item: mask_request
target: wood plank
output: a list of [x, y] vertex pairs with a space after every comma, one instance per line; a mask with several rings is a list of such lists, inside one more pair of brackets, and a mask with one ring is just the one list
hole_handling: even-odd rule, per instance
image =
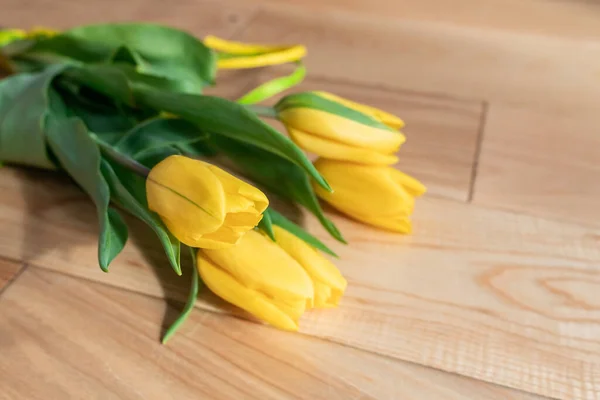
[[519, 108], [497, 105], [491, 105], [486, 123], [473, 201], [479, 204], [489, 205], [583, 224], [600, 225], [600, 130], [597, 123], [597, 112], [587, 113], [582, 111], [554, 113], [541, 109]]
[[[302, 2], [302, 8], [317, 12], [332, 10], [337, 13], [350, 12], [367, 15], [372, 19], [397, 19], [456, 25], [487, 30], [491, 29], [579, 39], [600, 39], [600, 26], [597, 21], [600, 16], [600, 4], [595, 1], [497, 0], [422, 0], [418, 1], [404, 0], [372, 0], [368, 2], [357, 0], [307, 0]], [[289, 0], [263, 0], [264, 3], [283, 5], [299, 5]]]
[[[3, 399], [80, 399], [84, 398], [121, 399], [264, 399], [388, 399], [392, 398], [444, 400], [479, 399], [497, 400], [511, 399], [528, 400], [541, 399], [536, 396], [398, 361], [300, 335], [284, 333], [237, 319], [197, 310], [191, 315], [188, 325], [166, 346], [160, 346], [158, 339], [165, 309], [162, 301], [36, 269], [29, 269], [0, 302], [0, 383]], [[167, 307], [167, 314], [176, 311]]]
[[309, 52], [307, 63], [310, 76], [320, 76], [404, 89], [444, 94], [448, 96], [517, 104], [546, 104], [558, 108], [595, 110], [600, 102], [600, 82], [597, 77], [600, 66], [600, 42], [582, 42], [547, 37], [398, 20], [377, 20], [360, 15], [284, 8], [264, 8], [237, 39], [249, 41], [305, 44]]
[[2, 292], [7, 284], [16, 277], [18, 273], [22, 267], [22, 263], [17, 262], [2, 258], [0, 258], [0, 293]]
[[[345, 247], [331, 242], [312, 218], [304, 218], [305, 226], [333, 247], [341, 257], [337, 263], [351, 283], [340, 309], [308, 313], [301, 323], [304, 333], [347, 345], [551, 397], [574, 400], [600, 395], [600, 340], [600, 317], [596, 295], [600, 281], [600, 231], [569, 224], [479, 207], [454, 201], [426, 197], [418, 204], [415, 216], [415, 235], [406, 237], [373, 230], [336, 215], [331, 215], [352, 245]], [[50, 175], [6, 168], [0, 171], [0, 188], [3, 194], [0, 204], [0, 255], [16, 258], [21, 257], [34, 265], [103, 282], [146, 294], [182, 299], [187, 291], [185, 279], [177, 278], [169, 269], [156, 240], [150, 237], [151, 233], [132, 222], [132, 243], [114, 263], [109, 274], [101, 273], [96, 264], [96, 226], [92, 205], [75, 189]], [[231, 311], [206, 293], [198, 305], [209, 310]]]
[[96, 0], [85, 0], [74, 2], [50, 2], [42, 0], [0, 0], [0, 5], [2, 9], [2, 24], [17, 27], [27, 28], [42, 26], [63, 29], [80, 25], [96, 23], [141, 21], [161, 23], [187, 30], [199, 36], [210, 34], [228, 37], [244, 27], [253, 16], [258, 6], [242, 2], [219, 3], [209, 0], [179, 0], [176, 5], [167, 6], [159, 0], [130, 0], [126, 2], [115, 0], [109, 0], [100, 2]]
[[[374, 106], [395, 114], [402, 118], [407, 124], [403, 131], [408, 139], [399, 152], [400, 160], [398, 168], [420, 179], [427, 185], [429, 193], [466, 201], [469, 196], [473, 164], [482, 110], [482, 104], [478, 102], [453, 99], [447, 97], [415, 92], [389, 89], [359, 85], [328, 79], [321, 79], [308, 77], [303, 83], [284, 94], [307, 90], [325, 90], [353, 100]], [[256, 78], [255, 86], [282, 74], [277, 71], [269, 71]], [[277, 96], [267, 103], [272, 103], [281, 96]]]

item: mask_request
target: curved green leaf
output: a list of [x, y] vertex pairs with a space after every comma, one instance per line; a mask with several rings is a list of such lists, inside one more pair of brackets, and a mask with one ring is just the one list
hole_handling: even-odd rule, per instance
[[197, 124], [203, 130], [230, 138], [236, 141], [252, 145], [266, 151], [265, 153], [275, 155], [301, 167], [300, 171], [304, 175], [303, 169], [319, 184], [328, 190], [332, 190], [300, 148], [295, 145], [291, 140], [259, 119], [256, 115], [241, 105], [219, 97], [162, 92], [145, 87], [135, 87], [134, 91], [136, 98], [140, 103], [157, 110], [174, 114]]
[[326, 253], [338, 258], [337, 254], [330, 249], [318, 239], [290, 220], [272, 208], [268, 208], [265, 215], [268, 215], [273, 225], [276, 225], [288, 231], [312, 246]]
[[[134, 185], [127, 187], [123, 184], [108, 161], [102, 159], [101, 166], [101, 171], [109, 186], [112, 200], [136, 217], [146, 223], [157, 235], [174, 270], [178, 275], [182, 275], [180, 263], [180, 243], [168, 230], [158, 216], [147, 208], [145, 189], [140, 190], [140, 184]], [[137, 178], [143, 180], [143, 178], [136, 176], [130, 176], [129, 180]], [[121, 175], [134, 173], [121, 170]]]
[[272, 241], [275, 241], [275, 237], [272, 225], [271, 214], [269, 213], [270, 207], [263, 213], [263, 216], [261, 220], [258, 225], [259, 230], [260, 229], [267, 234]]
[[46, 133], [49, 146], [61, 166], [92, 199], [96, 206], [100, 227], [100, 233], [98, 255], [100, 267], [106, 272], [111, 262], [122, 250], [127, 240], [127, 227], [115, 209], [109, 209], [110, 197], [109, 187], [100, 170], [101, 155], [95, 142], [90, 136], [86, 127], [80, 119], [67, 117], [65, 105], [55, 92], [50, 92], [51, 98], [51, 109], [47, 119]]
[[199, 273], [196, 266], [196, 249], [190, 248], [190, 251], [193, 264], [190, 288], [187, 301], [180, 315], [167, 330], [162, 340], [162, 344], [166, 344], [171, 337], [176, 333], [179, 328], [187, 319], [194, 308], [198, 296], [199, 288]]
[[[171, 78], [179, 82], [179, 91], [191, 93], [199, 93], [203, 87], [213, 83], [216, 71], [216, 58], [214, 52], [193, 36], [181, 30], [155, 24], [141, 23], [112, 23], [108, 24], [88, 25], [68, 30], [58, 35], [38, 41], [24, 53], [28, 56], [42, 56], [60, 60], [66, 58], [86, 63], [125, 62], [135, 61], [139, 72], [145, 74]], [[123, 48], [130, 49], [125, 55]]]
[[135, 127], [122, 137], [115, 145], [116, 149], [136, 159], [153, 150], [178, 144], [192, 143], [197, 141], [206, 139], [208, 135], [199, 130], [197, 126], [188, 121], [174, 118], [165, 118], [159, 117], [141, 123]]
[[48, 156], [44, 131], [44, 127], [48, 106], [48, 90], [54, 78], [66, 68], [64, 65], [53, 65], [42, 72], [30, 74], [26, 73], [16, 75], [0, 80], [0, 160], [50, 169], [56, 168]]

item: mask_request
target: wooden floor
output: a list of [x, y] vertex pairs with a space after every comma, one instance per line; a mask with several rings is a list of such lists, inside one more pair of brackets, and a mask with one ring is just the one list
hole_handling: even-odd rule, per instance
[[[332, 242], [313, 219], [305, 216], [305, 226], [341, 254], [338, 264], [351, 283], [340, 309], [306, 314], [300, 334], [283, 333], [248, 321], [204, 291], [190, 320], [167, 346], [159, 345], [160, 332], [175, 318], [187, 291], [190, 270], [180, 279], [172, 274], [156, 242], [141, 225], [130, 219], [132, 242], [105, 275], [96, 265], [96, 224], [92, 204], [66, 178], [43, 172], [4, 167], [0, 175], [0, 399], [411, 399], [415, 400], [518, 399], [600, 399], [600, 2], [580, 0], [313, 0], [293, 1], [183, 0], [170, 4], [156, 0], [53, 2], [41, 0], [0, 0], [0, 25], [65, 27], [109, 20], [151, 20], [182, 27], [200, 35], [210, 34], [246, 41], [304, 43], [309, 47], [309, 77], [302, 87], [324, 89], [395, 112], [407, 122], [407, 144], [402, 148], [400, 168], [424, 180], [431, 192], [416, 205], [414, 236], [405, 237], [373, 230], [332, 214], [351, 245], [346, 247]], [[278, 70], [221, 75], [218, 94], [234, 98]]]

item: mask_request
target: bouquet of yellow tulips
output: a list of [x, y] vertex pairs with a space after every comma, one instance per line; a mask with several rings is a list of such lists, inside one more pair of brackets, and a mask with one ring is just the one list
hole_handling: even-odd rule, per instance
[[[180, 255], [182, 244], [190, 248], [198, 273], [193, 274], [189, 300], [180, 318], [167, 332], [164, 341], [173, 334], [194, 306], [200, 279], [217, 295], [277, 328], [297, 331], [299, 318], [307, 309], [337, 306], [348, 284], [343, 275], [323, 253], [336, 256], [326, 245], [268, 205], [270, 196], [277, 196], [308, 209], [334, 238], [345, 243], [341, 233], [322, 211], [318, 198], [358, 221], [391, 231], [410, 233], [414, 199], [426, 190], [420, 182], [392, 167], [405, 137], [398, 131], [405, 124], [394, 115], [323, 92], [292, 93], [282, 98], [273, 108], [257, 104], [301, 82], [307, 72], [302, 62], [307, 50], [302, 46], [275, 46], [235, 43], [208, 36], [202, 41], [185, 32], [156, 24], [125, 23], [84, 26], [60, 32], [45, 29], [0, 31], [0, 93], [0, 162], [61, 171], [69, 175], [95, 203], [99, 222], [98, 261], [104, 271], [124, 247], [129, 233], [120, 213], [127, 212], [145, 222], [158, 236], [172, 269], [181, 276]], [[214, 83], [217, 70], [262, 67], [285, 63], [296, 63], [293, 74], [266, 82], [235, 101], [201, 94], [204, 88]], [[215, 164], [225, 157], [246, 180], [242, 180]], [[289, 135], [282, 134], [261, 119], [274, 117], [284, 124]], [[320, 156], [313, 164], [304, 151]]]

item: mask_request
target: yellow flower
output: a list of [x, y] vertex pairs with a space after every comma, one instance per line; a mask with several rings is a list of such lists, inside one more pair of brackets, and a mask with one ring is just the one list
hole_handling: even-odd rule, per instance
[[177, 239], [188, 246], [202, 248], [224, 248], [235, 244], [248, 231], [254, 228], [262, 218], [262, 212], [268, 207], [268, 199], [261, 191], [213, 165], [186, 157], [174, 155], [163, 160], [151, 170], [146, 182], [146, 189], [149, 208], [158, 214], [167, 227]]
[[310, 277], [314, 287], [314, 307], [320, 308], [337, 306], [347, 286], [347, 282], [335, 265], [322, 255], [314, 248], [290, 232], [274, 224], [273, 229], [275, 235], [276, 243], [282, 248], [303, 267]]
[[319, 197], [343, 213], [365, 223], [378, 227], [398, 232], [411, 233], [411, 223], [409, 217], [412, 213], [414, 206], [414, 198], [423, 194], [426, 190], [425, 186], [417, 180], [389, 166], [371, 166], [325, 159], [320, 159], [315, 162], [315, 166], [319, 172], [329, 183], [333, 190], [333, 194], [323, 190], [315, 185], [315, 191]]
[[293, 141], [299, 146], [307, 151], [326, 158], [340, 160], [357, 162], [372, 165], [388, 165], [396, 163], [398, 159], [395, 154], [405, 139], [404, 135], [395, 129], [403, 126], [403, 122], [399, 118], [374, 108], [356, 103], [325, 92], [307, 92], [294, 94], [283, 98], [276, 106], [278, 117], [285, 125]]
[[236, 245], [225, 249], [198, 251], [197, 267], [203, 281], [215, 294], [227, 301], [249, 312], [258, 318], [278, 328], [293, 331], [298, 329], [298, 320], [305, 310], [313, 306], [314, 291], [311, 279], [301, 265], [270, 239], [255, 231], [248, 231]]

